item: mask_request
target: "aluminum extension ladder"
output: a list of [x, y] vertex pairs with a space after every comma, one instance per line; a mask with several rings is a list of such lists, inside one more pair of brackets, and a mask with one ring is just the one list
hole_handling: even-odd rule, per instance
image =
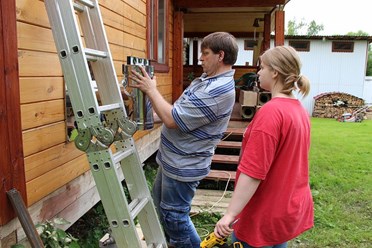
[[[76, 119], [78, 130], [78, 135], [74, 141], [77, 148], [86, 152], [93, 176], [111, 228], [111, 234], [116, 243], [108, 247], [131, 248], [141, 248], [143, 243], [136, 230], [134, 220], [137, 216], [147, 247], [162, 248], [168, 247], [151, 197], [132, 135], [137, 130], [136, 123], [129, 120], [125, 108], [107, 40], [97, 0], [45, 0], [45, 4], [68, 91]], [[122, 185], [119, 178], [122, 172], [132, 201], [128, 204]], [[92, 85], [93, 77], [97, 85], [100, 103]], [[82, 36], [84, 37], [85, 47], [83, 45]], [[92, 67], [90, 71], [88, 61]]]

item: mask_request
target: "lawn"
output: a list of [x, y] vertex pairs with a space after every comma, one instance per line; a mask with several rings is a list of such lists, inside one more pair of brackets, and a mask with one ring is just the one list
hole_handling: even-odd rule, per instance
[[315, 227], [302, 235], [290, 244], [291, 247], [372, 247], [372, 181], [371, 172], [372, 150], [372, 121], [368, 120], [361, 123], [343, 123], [330, 119], [311, 118], [312, 132], [310, 159], [310, 179], [315, 205]]
[[[371, 174], [372, 148], [372, 121], [370, 120], [359, 123], [343, 123], [330, 119], [311, 118], [312, 128], [312, 137], [310, 157], [310, 182], [315, 204], [315, 227], [297, 238], [289, 242], [289, 248], [299, 247], [320, 248], [328, 247], [333, 248], [340, 247], [357, 248], [372, 247], [372, 178]], [[98, 240], [106, 231], [107, 226], [101, 203], [94, 208], [81, 221], [78, 230], [86, 230], [88, 235], [78, 236], [81, 247], [94, 247], [93, 243], [98, 245]], [[221, 216], [217, 214], [201, 213], [192, 218], [202, 239], [207, 233], [212, 231], [215, 224]], [[151, 186], [156, 170], [153, 157], [146, 162], [144, 167], [149, 186]]]

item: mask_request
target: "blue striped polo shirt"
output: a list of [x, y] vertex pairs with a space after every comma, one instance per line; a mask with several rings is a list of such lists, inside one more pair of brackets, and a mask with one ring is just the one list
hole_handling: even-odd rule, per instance
[[201, 77], [194, 80], [173, 105], [172, 114], [178, 128], [170, 129], [163, 124], [161, 134], [161, 141], [156, 160], [159, 165], [163, 168], [163, 173], [172, 178], [181, 181], [187, 182], [200, 180], [209, 174], [211, 161], [215, 149], [228, 125], [229, 120], [231, 115], [235, 100], [235, 87], [234, 76], [235, 70], [230, 70], [220, 74], [208, 78], [204, 72]]

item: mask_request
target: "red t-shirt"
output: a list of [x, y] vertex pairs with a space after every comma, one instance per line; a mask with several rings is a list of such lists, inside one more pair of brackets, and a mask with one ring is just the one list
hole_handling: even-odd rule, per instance
[[249, 202], [238, 216], [239, 220], [234, 226], [236, 237], [250, 245], [259, 247], [279, 244], [292, 239], [313, 226], [313, 202], [309, 184], [309, 166], [308, 159], [310, 144], [310, 127], [309, 116], [298, 100], [286, 98], [273, 98], [258, 111], [244, 133], [240, 162], [238, 167], [237, 176], [237, 181], [241, 172], [251, 177], [262, 180], [257, 190]]

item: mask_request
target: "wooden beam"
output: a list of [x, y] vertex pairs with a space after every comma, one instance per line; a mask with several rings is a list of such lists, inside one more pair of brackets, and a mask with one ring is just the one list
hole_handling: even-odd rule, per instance
[[270, 42], [271, 24], [271, 14], [265, 14], [264, 19], [264, 36], [262, 50], [261, 52], [263, 52], [269, 49], [270, 47]]
[[277, 5], [281, 5], [285, 4], [288, 0], [233, 0], [235, 1], [227, 0], [206, 0], [202, 1], [190, 0], [175, 0], [174, 3], [176, 8], [205, 8], [228, 7], [274, 7]]
[[183, 92], [183, 12], [179, 11], [174, 11], [173, 30], [173, 57], [172, 88], [172, 102], [175, 102]]
[[283, 10], [277, 10], [275, 13], [275, 38], [274, 42], [275, 46], [280, 46], [284, 45], [284, 35], [285, 19], [285, 15]]
[[14, 188], [18, 190], [23, 199], [26, 203], [26, 190], [24, 166], [21, 123], [20, 106], [20, 96], [18, 73], [18, 53], [17, 42], [16, 19], [16, 7], [15, 0], [0, 1], [0, 95], [0, 143], [2, 147], [0, 151], [0, 210], [0, 225], [5, 224], [16, 216], [8, 199], [6, 192]]
[[198, 66], [198, 40], [193, 40], [193, 59], [192, 64], [194, 68]]
[[[202, 38], [206, 36], [212, 32], [185, 32], [184, 35], [185, 38]], [[238, 38], [243, 38], [254, 37], [254, 32], [228, 32], [231, 34], [235, 37]]]

